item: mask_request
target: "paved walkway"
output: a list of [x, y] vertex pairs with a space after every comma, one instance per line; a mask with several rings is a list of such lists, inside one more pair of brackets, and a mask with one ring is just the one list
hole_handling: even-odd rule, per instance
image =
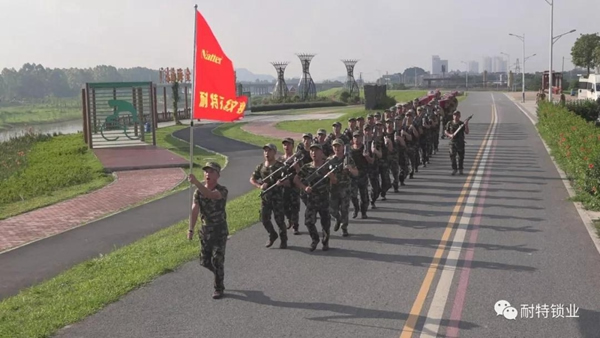
[[172, 189], [185, 179], [185, 172], [179, 168], [168, 168], [164, 169], [156, 169], [116, 172], [116, 181], [103, 188], [87, 194], [81, 195], [72, 199], [38, 209], [0, 221], [0, 252], [13, 248], [63, 232], [108, 215], [114, 213]]

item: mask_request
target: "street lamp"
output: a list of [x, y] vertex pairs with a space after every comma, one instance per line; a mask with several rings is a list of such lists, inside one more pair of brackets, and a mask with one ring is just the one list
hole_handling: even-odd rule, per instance
[[568, 32], [555, 37], [553, 35], [553, 18], [554, 0], [548, 1], [550, 0], [545, 0], [551, 7], [551, 13], [550, 36], [550, 51], [549, 74], [549, 93], [548, 98], [549, 102], [552, 102], [552, 87], [553, 77], [552, 70], [553, 64], [552, 66], [553, 58], [553, 46], [556, 41], [561, 37], [567, 34], [577, 31], [574, 29]]
[[536, 56], [538, 54], [534, 54], [530, 56], [529, 56], [524, 59], [525, 61], [532, 57]]
[[523, 42], [522, 57], [523, 58], [522, 65], [522, 101], [524, 104], [525, 100], [525, 34], [523, 34], [523, 36], [516, 35], [511, 33], [508, 34], [511, 36], [513, 36], [518, 38]]
[[466, 65], [466, 91], [468, 91], [468, 66], [469, 66], [467, 62], [463, 61], [460, 62], [463, 63]]

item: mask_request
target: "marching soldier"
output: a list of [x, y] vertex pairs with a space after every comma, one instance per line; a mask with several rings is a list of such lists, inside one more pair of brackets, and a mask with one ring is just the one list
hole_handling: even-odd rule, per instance
[[[296, 186], [294, 185], [293, 180], [295, 176], [294, 174], [300, 171], [300, 163], [305, 159], [303, 159], [298, 163], [293, 166], [290, 166], [285, 170], [284, 175], [291, 177], [283, 183], [283, 202], [284, 214], [288, 221], [287, 229], [293, 228], [294, 235], [300, 234], [299, 229], [300, 194]], [[302, 156], [301, 152], [294, 154], [292, 150], [294, 146], [294, 140], [290, 138], [285, 138], [282, 142], [284, 153], [278, 160], [283, 163], [292, 159], [296, 155], [294, 161], [298, 160], [298, 156]]]
[[317, 138], [316, 138], [314, 143], [318, 143], [322, 145], [323, 153], [325, 157], [329, 157], [333, 154], [333, 150], [332, 146], [328, 141], [327, 137], [327, 133], [325, 129], [319, 129], [317, 132]]
[[440, 109], [437, 107], [435, 107], [431, 118], [433, 127], [433, 131], [431, 134], [432, 139], [433, 143], [433, 148], [434, 154], [437, 154], [439, 145], [440, 125], [441, 125], [440, 121], [440, 117], [439, 115]]
[[336, 177], [336, 183], [332, 184], [330, 194], [330, 208], [332, 217], [337, 220], [333, 231], [338, 231], [341, 226], [344, 237], [348, 236], [348, 222], [350, 199], [350, 190], [351, 178], [357, 176], [358, 172], [352, 158], [349, 154], [345, 154], [345, 145], [341, 139], [337, 139], [333, 141], [334, 153], [328, 160], [333, 160], [332, 165], [343, 163], [343, 166], [340, 167], [334, 172]]
[[428, 151], [427, 147], [428, 141], [428, 133], [430, 126], [425, 116], [423, 107], [419, 107], [417, 111], [418, 115], [417, 122], [419, 134], [419, 145], [422, 157], [421, 159], [422, 161], [423, 167], [426, 167], [427, 163], [429, 163]]
[[228, 189], [224, 186], [220, 185], [218, 181], [220, 174], [221, 168], [219, 164], [214, 162], [207, 162], [203, 168], [205, 181], [203, 185], [193, 174], [189, 175], [188, 180], [197, 187], [194, 194], [192, 210], [187, 238], [192, 241], [194, 230], [199, 214], [201, 218], [202, 226], [199, 231], [200, 245], [200, 265], [206, 268], [214, 274], [214, 289], [213, 298], [218, 299], [223, 296], [224, 288], [224, 264], [227, 239], [229, 234], [226, 216], [226, 206], [228, 194]]
[[[406, 141], [406, 137], [401, 125], [403, 118], [401, 114], [400, 116], [396, 117], [397, 128], [394, 134], [394, 147], [396, 147], [398, 154], [398, 164], [400, 171], [398, 179], [401, 186], [405, 186], [405, 180], [409, 173], [408, 164], [409, 163], [408, 152]], [[394, 191], [399, 192], [397, 181], [394, 185]]]
[[373, 197], [372, 204], [376, 201], [379, 196], [381, 196], [382, 200], [386, 200], [386, 193], [391, 187], [389, 167], [389, 153], [392, 146], [391, 141], [387, 135], [385, 135], [383, 125], [380, 121], [375, 124], [377, 125], [375, 139], [377, 149], [381, 151], [381, 155], [378, 159], [378, 163], [379, 175], [381, 181], [380, 195]]
[[392, 185], [394, 188], [394, 192], [399, 192], [398, 188], [399, 180], [399, 149], [395, 142], [395, 138], [394, 121], [387, 119], [386, 122], [386, 127], [385, 135], [390, 141], [390, 147], [388, 147], [388, 154], [389, 170], [391, 171], [393, 179], [392, 181]]
[[[374, 162], [375, 160], [370, 154], [368, 147], [363, 142], [363, 134], [356, 130], [353, 135], [353, 144], [351, 148], [350, 153], [357, 169], [358, 175], [352, 178], [351, 187], [351, 196], [354, 209], [353, 218], [356, 218], [359, 212], [361, 213], [361, 218], [366, 220], [369, 203], [368, 188], [368, 166]], [[360, 204], [358, 197], [360, 194]]]
[[409, 111], [405, 118], [405, 122], [403, 126], [404, 134], [406, 142], [407, 148], [407, 154], [410, 161], [410, 169], [409, 178], [413, 179], [415, 172], [418, 172], [418, 161], [417, 157], [418, 151], [418, 132], [415, 127], [413, 121], [413, 114]]
[[316, 222], [317, 214], [319, 214], [322, 231], [322, 237], [323, 251], [329, 250], [330, 226], [329, 200], [330, 188], [329, 190], [330, 183], [334, 184], [337, 183], [335, 175], [331, 172], [327, 172], [328, 168], [320, 168], [325, 164], [322, 152], [322, 146], [319, 144], [313, 144], [310, 148], [311, 156], [314, 162], [303, 165], [299, 172], [296, 176], [294, 182], [298, 188], [306, 194], [306, 199], [305, 224], [312, 239], [310, 251], [314, 251], [319, 243], [319, 235], [316, 226]]
[[[373, 132], [375, 128], [375, 124], [374, 115], [372, 114], [368, 114], [367, 117], [367, 127], [368, 125], [371, 129], [371, 132]], [[364, 128], [363, 126], [363, 130], [364, 132]], [[366, 143], [366, 138], [365, 141]]]
[[356, 126], [357, 119], [353, 117], [352, 117], [348, 119], [348, 127], [344, 130], [344, 134], [350, 142], [353, 138], [353, 134], [357, 129], [357, 124]]
[[375, 197], [380, 195], [379, 173], [378, 164], [378, 159], [381, 155], [381, 151], [377, 149], [374, 140], [372, 127], [368, 125], [365, 125], [364, 130], [364, 143], [368, 153], [368, 156], [374, 160], [371, 162], [369, 161], [367, 172], [369, 181], [371, 188], [371, 208], [376, 210], [375, 201]]
[[[265, 246], [268, 248], [272, 246], [278, 237], [271, 221], [271, 214], [274, 214], [275, 221], [279, 229], [279, 237], [281, 237], [280, 248], [283, 249], [287, 248], [287, 232], [283, 207], [283, 192], [281, 187], [275, 187], [262, 195], [261, 202], [260, 217], [263, 225], [269, 234], [269, 239]], [[278, 148], [273, 144], [266, 144], [263, 148], [265, 161], [257, 166], [250, 178], [250, 183], [263, 191], [276, 184], [281, 184], [279, 179], [283, 177], [284, 164], [274, 158]]]
[[378, 122], [382, 123], [381, 119], [382, 117], [381, 113], [380, 112], [376, 112], [374, 115], [375, 123], [376, 125]]
[[362, 133], [365, 124], [365, 120], [364, 117], [361, 116], [357, 118], [358, 125], [356, 129], [358, 131], [361, 133]]
[[343, 144], [347, 144], [351, 141], [341, 132], [341, 124], [340, 122], [336, 122], [332, 125], [334, 132], [329, 135], [327, 140], [330, 144], [335, 140], [339, 138], [340, 139], [345, 143]]
[[[463, 175], [463, 167], [465, 151], [465, 134], [469, 134], [469, 130], [468, 121], [465, 123], [460, 120], [461, 114], [458, 110], [453, 113], [453, 120], [448, 123], [445, 129], [446, 136], [450, 139], [450, 154], [452, 165], [452, 175], [455, 175], [458, 168], [460, 175]], [[459, 158], [458, 161], [458, 166], [456, 160], [457, 154]], [[465, 126], [461, 129], [460, 126], [463, 125]], [[456, 131], [460, 128], [460, 130], [461, 131]]]
[[301, 152], [303, 157], [303, 163], [301, 164], [304, 164], [312, 162], [309, 149], [311, 144], [313, 143], [313, 138], [312, 134], [308, 133], [304, 133], [306, 134], [303, 134], [303, 139], [302, 143], [299, 143], [296, 149], [296, 152]]

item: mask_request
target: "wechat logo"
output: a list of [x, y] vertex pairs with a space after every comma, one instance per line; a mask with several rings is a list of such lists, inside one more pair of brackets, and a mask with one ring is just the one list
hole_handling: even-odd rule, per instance
[[500, 300], [495, 303], [494, 308], [495, 311], [497, 315], [498, 316], [502, 315], [503, 316], [507, 319], [511, 320], [515, 320], [518, 314], [518, 311], [513, 307], [511, 305], [508, 301], [504, 300]]

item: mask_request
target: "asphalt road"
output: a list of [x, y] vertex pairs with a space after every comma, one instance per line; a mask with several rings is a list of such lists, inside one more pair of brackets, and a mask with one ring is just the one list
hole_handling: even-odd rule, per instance
[[[61, 331], [59, 337], [409, 337], [459, 336], [464, 337], [600, 337], [600, 258], [557, 172], [530, 122], [504, 94], [472, 93], [460, 106], [464, 117], [475, 113], [467, 140], [466, 176], [451, 176], [446, 141], [441, 142], [441, 153], [397, 194], [391, 193], [387, 201], [378, 203], [379, 209], [370, 211], [368, 220], [352, 220], [349, 229], [352, 237], [343, 238], [336, 232], [330, 242], [331, 251], [308, 252], [310, 240], [305, 231], [299, 236], [290, 236], [289, 249], [263, 248], [267, 234], [260, 223], [239, 232], [228, 241], [225, 276], [226, 298], [212, 300], [212, 275], [195, 262], [190, 262], [177, 271], [160, 277], [150, 284], [133, 292], [96, 314]], [[495, 305], [498, 300], [508, 301], [515, 309], [515, 321], [496, 314]], [[248, 160], [240, 174], [246, 179], [255, 163]], [[523, 304], [533, 305], [533, 318], [521, 309]], [[575, 318], [568, 318], [571, 304], [578, 309]], [[548, 306], [548, 318], [534, 308]], [[234, 187], [233, 178], [230, 184], [224, 176], [223, 184]]]
[[[161, 199], [148, 203], [54, 236], [38, 241], [0, 255], [0, 300], [16, 294], [20, 290], [50, 278], [77, 264], [99, 255], [108, 253], [119, 247], [129, 244], [188, 217], [190, 206], [190, 193], [188, 189]], [[211, 131], [217, 126], [204, 124], [194, 127], [195, 143], [209, 148], [214, 147], [229, 158], [229, 163], [222, 173], [223, 180], [233, 183], [229, 186], [229, 198], [234, 198], [247, 192], [253, 188], [248, 182], [248, 175], [243, 168], [246, 162], [261, 162], [263, 152], [255, 146], [213, 135]], [[189, 141], [189, 127], [179, 131], [178, 137]], [[153, 184], [140, 177], [140, 184]]]

